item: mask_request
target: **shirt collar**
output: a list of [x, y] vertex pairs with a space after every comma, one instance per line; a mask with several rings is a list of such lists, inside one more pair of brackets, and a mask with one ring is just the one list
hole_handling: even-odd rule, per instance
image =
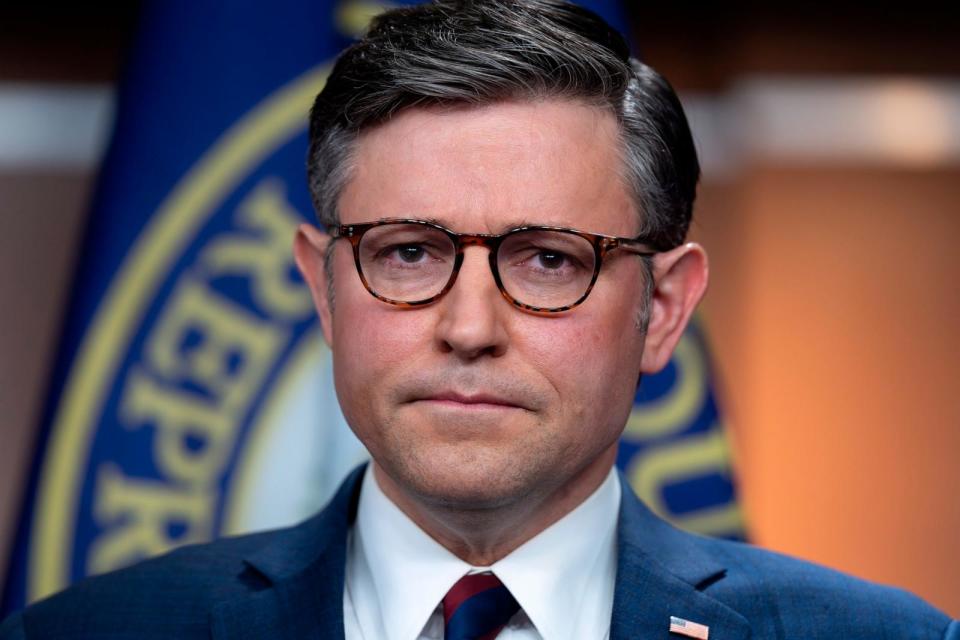
[[[389, 640], [408, 640], [416, 638], [447, 591], [461, 577], [470, 571], [491, 570], [505, 584], [545, 640], [561, 640], [581, 637], [600, 637], [610, 626], [616, 568], [615, 537], [621, 490], [617, 475], [613, 469], [598, 489], [567, 515], [490, 567], [473, 567], [458, 558], [426, 534], [384, 494], [376, 481], [370, 465], [363, 481], [354, 532], [357, 549], [370, 574], [384, 628]], [[586, 636], [580, 630], [589, 630]]]
[[558, 521], [493, 565], [491, 569], [509, 589], [545, 640], [555, 640], [589, 637], [604, 637], [611, 620], [616, 568], [616, 529], [621, 493], [621, 487], [615, 470], [611, 470], [601, 486], [582, 503]]
[[449, 589], [470, 567], [425, 533], [382, 492], [373, 473], [373, 465], [369, 465], [363, 481], [354, 529], [355, 541], [362, 559], [368, 567], [387, 640], [411, 640], [417, 637], [435, 608]]

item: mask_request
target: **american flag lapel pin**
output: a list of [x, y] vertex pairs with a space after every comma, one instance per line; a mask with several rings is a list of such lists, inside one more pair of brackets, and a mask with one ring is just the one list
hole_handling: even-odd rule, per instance
[[670, 625], [669, 632], [700, 640], [708, 640], [709, 634], [709, 627], [704, 625], [680, 618], [675, 616], [670, 616]]

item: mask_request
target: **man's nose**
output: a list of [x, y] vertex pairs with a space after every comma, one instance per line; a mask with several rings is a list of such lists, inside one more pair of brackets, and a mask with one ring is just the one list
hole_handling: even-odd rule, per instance
[[440, 316], [436, 329], [437, 339], [440, 343], [441, 348], [465, 359], [474, 359], [484, 355], [499, 356], [505, 352], [509, 337], [506, 325], [507, 315], [513, 311], [501, 295], [490, 269], [487, 249], [480, 247], [466, 247], [464, 251], [463, 262], [455, 283], [448, 293], [438, 302]]

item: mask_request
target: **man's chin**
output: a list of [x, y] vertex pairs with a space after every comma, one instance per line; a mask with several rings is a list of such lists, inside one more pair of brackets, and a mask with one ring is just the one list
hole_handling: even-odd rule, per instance
[[437, 487], [431, 486], [423, 487], [418, 496], [422, 503], [428, 504], [434, 508], [463, 513], [472, 512], [488, 512], [511, 507], [523, 499], [513, 487], [501, 487], [488, 482], [481, 482], [473, 485], [466, 485]]
[[392, 483], [409, 498], [431, 509], [455, 510], [463, 512], [496, 510], [508, 507], [524, 499], [530, 492], [531, 480], [520, 473], [517, 465], [502, 460], [454, 459], [443, 460], [440, 456], [430, 460], [407, 464], [393, 464], [387, 472]]

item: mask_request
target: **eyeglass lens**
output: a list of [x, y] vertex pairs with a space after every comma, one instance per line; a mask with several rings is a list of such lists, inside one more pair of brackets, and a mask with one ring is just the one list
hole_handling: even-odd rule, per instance
[[[504, 237], [497, 251], [496, 262], [503, 287], [510, 296], [520, 303], [539, 308], [557, 308], [573, 304], [587, 292], [594, 274], [596, 257], [593, 245], [586, 239], [576, 234], [553, 230], [533, 229], [513, 232]], [[418, 302], [438, 295], [448, 283], [455, 267], [456, 249], [454, 242], [446, 233], [429, 225], [398, 223], [371, 227], [362, 237], [358, 250], [360, 266], [370, 288], [380, 295], [399, 302]]]

